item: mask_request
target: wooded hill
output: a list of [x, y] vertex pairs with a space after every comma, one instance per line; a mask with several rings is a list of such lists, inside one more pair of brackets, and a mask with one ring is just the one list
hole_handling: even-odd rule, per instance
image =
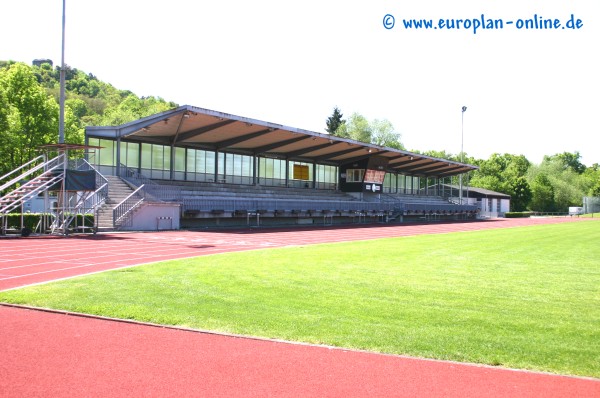
[[[0, 176], [33, 158], [37, 155], [36, 149], [41, 145], [58, 142], [58, 125], [60, 82], [60, 67], [53, 68], [50, 63], [43, 63], [39, 66], [30, 65], [8, 61], [0, 61]], [[66, 99], [65, 104], [65, 142], [79, 144], [84, 143], [84, 126], [95, 125], [118, 125], [179, 106], [158, 97], [139, 97], [127, 90], [120, 90], [108, 83], [103, 82], [93, 75], [70, 67], [66, 67], [65, 76]]]

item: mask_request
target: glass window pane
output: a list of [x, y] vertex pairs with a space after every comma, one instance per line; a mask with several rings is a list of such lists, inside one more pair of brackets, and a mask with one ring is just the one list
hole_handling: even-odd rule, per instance
[[186, 171], [185, 170], [185, 148], [181, 148], [177, 147], [175, 149], [175, 171], [182, 172]]
[[[139, 166], [139, 144], [137, 143], [133, 143], [129, 142], [128, 144], [127, 142], [126, 161], [126, 166], [132, 168], [137, 169]], [[121, 156], [123, 157], [123, 152], [122, 150]]]
[[151, 169], [152, 161], [152, 144], [147, 144], [143, 143], [142, 146], [142, 150], [141, 167], [145, 169]]
[[107, 140], [101, 139], [98, 146], [101, 146], [99, 164], [101, 165], [114, 166], [114, 156], [115, 142], [111, 140]]
[[191, 149], [187, 149], [187, 158], [186, 162], [187, 172], [191, 173], [195, 173], [196, 171], [196, 152], [198, 151]]
[[162, 169], [163, 163], [163, 148], [161, 145], [157, 145], [151, 144], [152, 146], [152, 169]]
[[164, 146], [163, 149], [163, 167], [162, 165], [163, 170], [170, 170], [171, 148], [172, 147]]
[[215, 172], [215, 152], [210, 151], [206, 151], [205, 153], [206, 157], [206, 170], [205, 172], [210, 174], [214, 174]]

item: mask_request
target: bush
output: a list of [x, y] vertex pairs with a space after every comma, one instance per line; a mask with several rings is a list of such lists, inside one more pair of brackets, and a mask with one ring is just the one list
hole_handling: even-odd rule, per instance
[[[25, 213], [23, 216], [23, 227], [35, 232], [41, 219], [45, 216], [47, 219], [47, 225], [49, 225], [53, 222], [54, 218], [53, 214], [43, 213]], [[8, 229], [21, 229], [21, 213], [11, 213], [4, 216], [7, 220], [6, 224]], [[77, 225], [81, 225], [84, 217], [86, 227], [87, 226], [94, 226], [94, 216], [90, 214], [82, 215], [78, 213], [76, 221]]]
[[506, 218], [527, 218], [531, 216], [532, 214], [532, 212], [506, 212], [505, 215]]

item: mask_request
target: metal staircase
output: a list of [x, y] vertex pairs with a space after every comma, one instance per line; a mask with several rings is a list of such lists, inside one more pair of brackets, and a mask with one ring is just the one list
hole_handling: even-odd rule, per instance
[[[108, 182], [108, 195], [104, 204], [98, 209], [97, 216], [98, 231], [111, 231], [122, 227], [124, 219], [115, 220], [114, 212], [116, 208], [123, 209], [123, 204], [132, 194], [135, 191], [119, 177], [115, 176], [107, 175], [105, 177]], [[128, 213], [133, 215], [133, 212]]]
[[[76, 225], [77, 215], [94, 214], [106, 199], [108, 190], [108, 181], [84, 159], [74, 160], [68, 160], [64, 151], [54, 158], [47, 161], [46, 155], [41, 155], [4, 176], [0, 177], [0, 181], [10, 179], [0, 186], [0, 193], [6, 192], [0, 199], [0, 233], [4, 234], [8, 229], [8, 214], [20, 207], [27, 201], [41, 194], [47, 195], [47, 191], [55, 191], [58, 196], [58, 205], [54, 208], [49, 208], [49, 201], [45, 201], [45, 212], [52, 218], [52, 222], [47, 222], [48, 216], [42, 217], [43, 225], [37, 225], [41, 232], [59, 233], [66, 234], [71, 229], [91, 229], [95, 232], [97, 226]], [[96, 176], [95, 191], [86, 191], [72, 192], [64, 190], [65, 175], [68, 170], [93, 170]]]
[[50, 189], [60, 183], [64, 178], [64, 167], [65, 155], [61, 154], [56, 157], [49, 160], [43, 155], [36, 158], [5, 175], [0, 177], [0, 181], [10, 178], [7, 182], [0, 185], [0, 193], [8, 191], [9, 192], [0, 197], [0, 233], [4, 233], [7, 229], [7, 215], [12, 211], [23, 205], [23, 203]]

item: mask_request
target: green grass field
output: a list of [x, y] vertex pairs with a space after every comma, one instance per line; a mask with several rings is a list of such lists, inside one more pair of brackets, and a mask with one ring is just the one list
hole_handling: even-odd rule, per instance
[[600, 218], [600, 213], [590, 213], [582, 215], [581, 216], [581, 217], [586, 218]]
[[165, 324], [382, 352], [546, 371], [563, 374], [600, 377], [600, 223], [591, 221], [531, 227], [399, 238], [254, 251], [172, 261], [119, 270], [0, 293], [0, 301], [67, 310]]

